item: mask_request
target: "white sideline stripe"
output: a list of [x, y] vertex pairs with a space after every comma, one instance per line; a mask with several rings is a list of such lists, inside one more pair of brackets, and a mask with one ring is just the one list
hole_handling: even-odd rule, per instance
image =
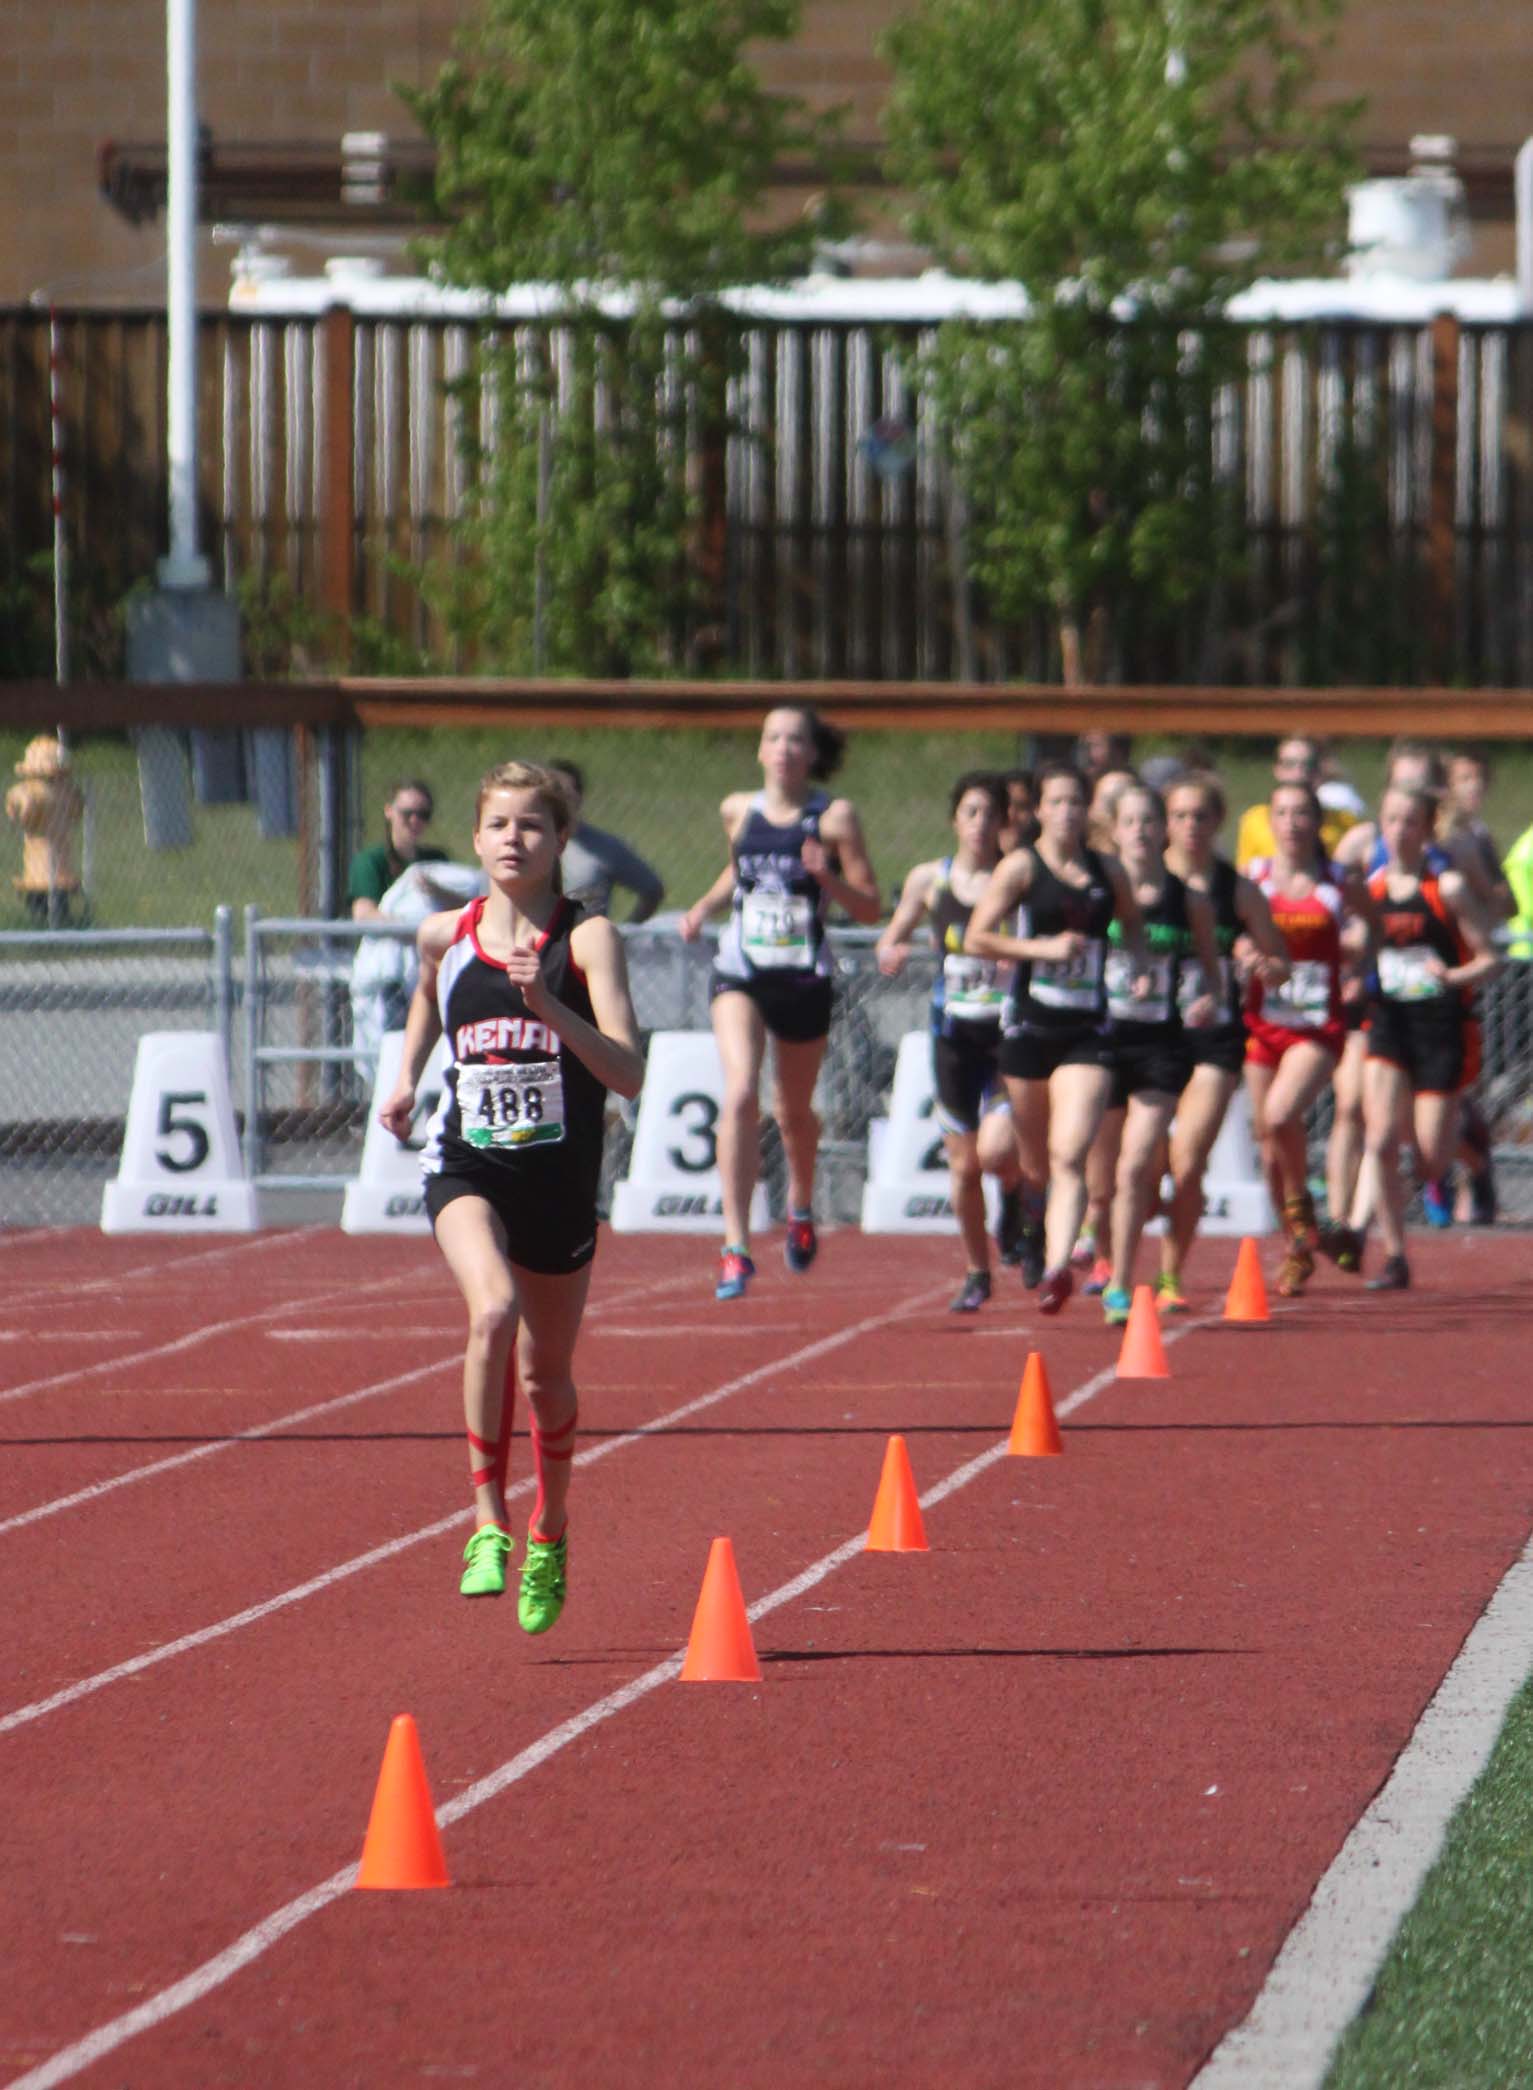
[[[37, 2068], [13, 2080], [9, 2090], [47, 2090], [72, 2078], [141, 2032], [154, 2028], [203, 1998], [267, 1952], [287, 1934], [352, 1888], [357, 1868], [353, 1861], [252, 1927], [225, 1950], [155, 1996], [55, 2054]], [[680, 1649], [638, 1677], [559, 1725], [435, 1811], [438, 1825], [445, 1829], [502, 1793], [565, 1748], [679, 1674], [686, 1654]], [[787, 1583], [746, 1608], [752, 1623], [808, 1590], [865, 1549], [865, 1531], [842, 1544]], [[997, 1446], [969, 1461], [918, 1498], [924, 1508], [937, 1504], [1008, 1453], [1004, 1438]], [[1060, 1416], [1074, 1412], [1117, 1375], [1113, 1365], [1098, 1372], [1055, 1408]], [[812, 1346], [802, 1357], [851, 1338], [871, 1326], [886, 1326], [900, 1316], [884, 1316]], [[1164, 1334], [1168, 1347], [1208, 1321], [1197, 1319]], [[674, 1412], [679, 1416], [725, 1396], [721, 1390]], [[906, 1307], [909, 1312], [950, 1289], [947, 1283]], [[593, 1457], [615, 1448], [615, 1442], [592, 1448]], [[634, 1436], [653, 1433], [658, 1423]]]
[[1224, 2039], [1192, 2082], [1198, 2090], [1307, 2090], [1324, 2082], [1335, 2046], [1366, 2000], [1396, 1932], [1441, 1851], [1451, 1818], [1490, 1758], [1512, 1700], [1533, 1668], [1533, 1545], [1533, 1540], [1505, 1575], [1427, 1707], [1387, 1780], [1352, 1830], [1278, 1954], [1249, 2016]]
[[[357, 1573], [445, 1533], [472, 1513], [467, 1505], [446, 1516], [352, 1558], [327, 1571], [225, 1619], [135, 1656], [0, 1717], [0, 1736], [29, 1724], [109, 1685], [241, 1629], [326, 1590]], [[577, 1453], [574, 1465], [587, 1465], [671, 1427], [778, 1371], [793, 1368], [919, 1309], [928, 1294], [911, 1302], [897, 1315], [880, 1314], [740, 1376], [631, 1431], [596, 1443]], [[508, 1502], [533, 1491], [534, 1479], [530, 1475], [506, 1490]]]
[[[461, 1349], [421, 1366], [226, 1437], [222, 1437], [138, 1467], [0, 1520], [0, 1535], [66, 1512], [118, 1490], [246, 1443], [258, 1440], [400, 1388], [430, 1374], [447, 1369], [461, 1360]], [[675, 1289], [693, 1281], [690, 1276], [630, 1290], [607, 1304], [607, 1310], [632, 1305], [634, 1298]], [[600, 1305], [591, 1309], [587, 1319], [597, 1318], [603, 1309]]]

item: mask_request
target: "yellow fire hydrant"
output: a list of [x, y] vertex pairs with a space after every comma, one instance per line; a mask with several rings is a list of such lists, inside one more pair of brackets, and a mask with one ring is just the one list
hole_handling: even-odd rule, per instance
[[68, 755], [58, 738], [45, 735], [32, 739], [14, 770], [19, 781], [8, 789], [5, 801], [6, 817], [21, 827], [23, 835], [23, 872], [13, 881], [29, 912], [55, 924], [67, 918], [71, 900], [80, 890], [74, 849], [83, 814], [83, 798], [71, 775]]

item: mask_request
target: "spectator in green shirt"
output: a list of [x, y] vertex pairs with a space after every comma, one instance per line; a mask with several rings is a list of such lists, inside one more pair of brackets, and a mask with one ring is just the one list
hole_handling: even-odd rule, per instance
[[447, 862], [447, 852], [421, 841], [422, 832], [432, 819], [434, 808], [431, 788], [418, 779], [402, 779], [393, 786], [384, 805], [386, 840], [358, 851], [351, 861], [348, 879], [348, 896], [351, 918], [361, 920], [377, 917], [384, 894], [413, 862]]

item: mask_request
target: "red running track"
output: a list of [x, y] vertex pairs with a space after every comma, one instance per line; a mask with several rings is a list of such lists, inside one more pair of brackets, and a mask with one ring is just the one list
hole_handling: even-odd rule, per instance
[[[0, 1242], [9, 1311], [0, 1352], [0, 1561], [7, 1625], [1, 1729], [2, 2078], [141, 2085], [391, 2085], [430, 2079], [601, 2085], [1181, 2085], [1249, 2006], [1276, 1951], [1528, 1533], [1522, 1240], [1461, 1233], [1421, 1243], [1417, 1292], [1375, 1300], [1333, 1273], [1266, 1330], [1195, 1326], [1174, 1344], [1168, 1384], [1106, 1382], [1066, 1418], [1062, 1460], [982, 1459], [1003, 1441], [1029, 1340], [1041, 1341], [1061, 1407], [1116, 1354], [1089, 1301], [1044, 1324], [1018, 1289], [971, 1322], [942, 1311], [955, 1277], [951, 1244], [831, 1235], [811, 1276], [791, 1279], [770, 1255], [746, 1302], [714, 1306], [709, 1243], [607, 1239], [580, 1356], [587, 1462], [575, 1476], [571, 1604], [555, 1635], [527, 1641], [509, 1603], [465, 1605], [456, 1595], [465, 1459], [457, 1409], [458, 1306], [431, 1245], [288, 1233], [204, 1246], [79, 1234]], [[445, 1832], [452, 1889], [404, 1896], [338, 1890], [354, 1865], [391, 1716], [415, 1714], [437, 1803], [474, 1802]], [[752, 1603], [853, 1542], [842, 1561], [756, 1623], [763, 1686], [681, 1686], [654, 1671], [684, 1643], [711, 1537], [728, 1532]], [[979, 1471], [927, 1511], [928, 1555], [858, 1551], [888, 1433], [903, 1430], [923, 1490], [979, 1461]], [[1232, 1256], [1208, 1243], [1194, 1269], [1213, 1311]], [[271, 1919], [329, 1881], [280, 1937]]]

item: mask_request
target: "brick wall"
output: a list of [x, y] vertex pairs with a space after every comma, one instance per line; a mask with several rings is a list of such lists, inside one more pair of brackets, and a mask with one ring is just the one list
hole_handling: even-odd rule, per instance
[[[164, 131], [164, 0], [0, 0], [0, 305], [52, 283], [72, 301], [139, 302], [154, 294], [162, 229], [127, 227], [97, 194], [96, 152], [106, 138], [155, 139]], [[390, 82], [421, 84], [431, 79], [474, 0], [224, 0], [201, 0], [201, 82], [203, 116], [220, 138], [334, 142], [346, 129], [409, 129]], [[1329, 73], [1337, 91], [1370, 95], [1365, 135], [1372, 144], [1401, 146], [1415, 130], [1449, 130], [1467, 147], [1512, 147], [1533, 124], [1526, 91], [1533, 51], [1533, 8], [1512, 0], [1353, 0]], [[806, 0], [803, 31], [792, 49], [769, 54], [767, 77], [819, 103], [847, 101], [855, 138], [874, 138], [885, 78], [874, 47], [879, 33], [900, 10], [900, 0]], [[1475, 266], [1506, 267], [1511, 247], [1505, 227], [1483, 227]], [[224, 257], [210, 257], [205, 288], [216, 299], [228, 281]]]

